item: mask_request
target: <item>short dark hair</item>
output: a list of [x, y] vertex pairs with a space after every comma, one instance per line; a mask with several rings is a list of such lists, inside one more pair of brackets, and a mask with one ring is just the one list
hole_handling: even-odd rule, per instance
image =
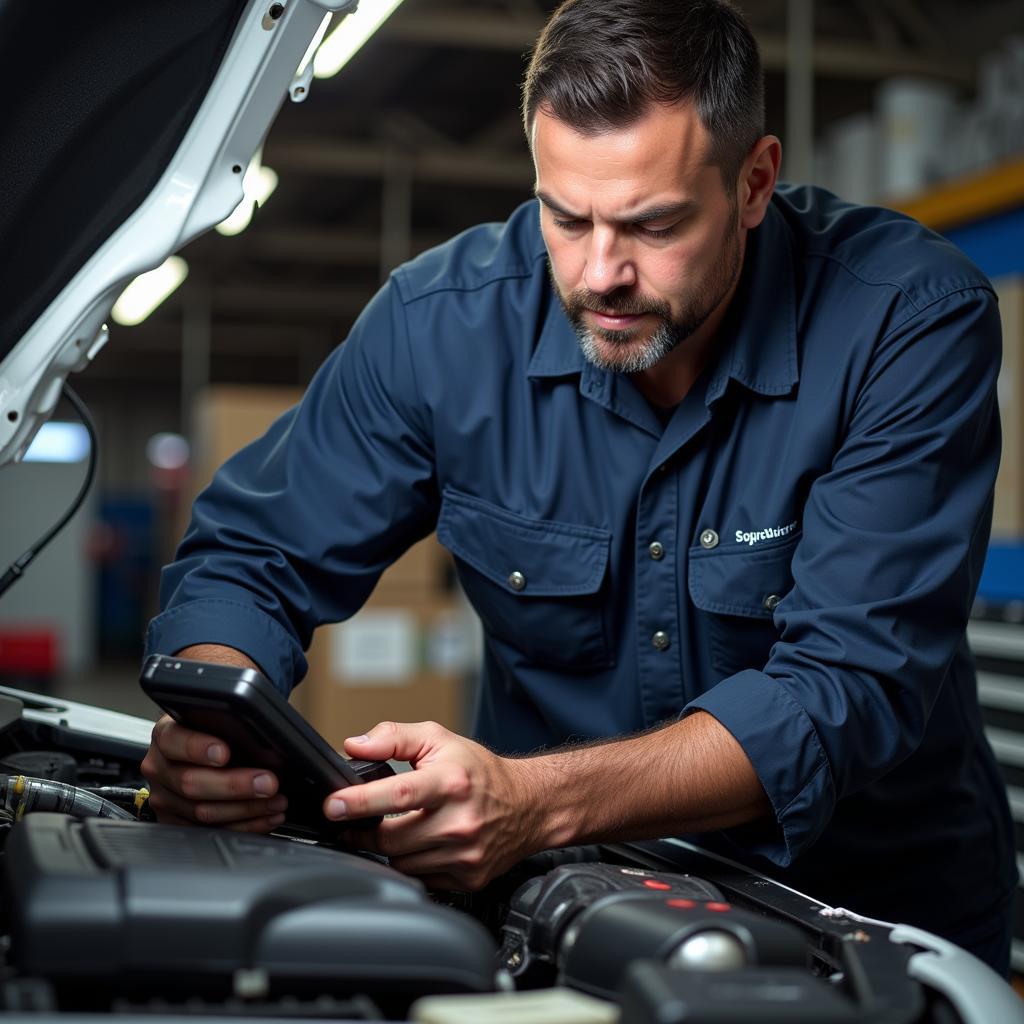
[[757, 44], [742, 14], [726, 0], [564, 0], [551, 17], [536, 44], [522, 86], [522, 115], [528, 139], [537, 110], [542, 106], [557, 118], [583, 134], [595, 134], [627, 126], [637, 120], [652, 104], [692, 100], [712, 142], [711, 161], [719, 167], [728, 189], [734, 187], [746, 155], [764, 132], [763, 74]]

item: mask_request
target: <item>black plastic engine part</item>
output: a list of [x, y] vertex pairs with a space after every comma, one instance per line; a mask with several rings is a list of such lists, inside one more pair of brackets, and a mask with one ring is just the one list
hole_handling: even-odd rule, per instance
[[827, 981], [795, 967], [766, 969], [749, 968], [723, 972], [678, 971], [653, 961], [637, 961], [628, 969], [620, 995], [621, 1024], [864, 1024], [883, 1021], [887, 1024], [907, 1024], [918, 1019], [875, 1006], [868, 1009], [859, 1007]]
[[721, 892], [707, 881], [693, 876], [601, 863], [582, 863], [561, 866], [541, 877], [532, 879], [521, 886], [512, 897], [510, 910], [502, 929], [504, 966], [516, 976], [523, 974], [538, 960], [544, 963], [556, 964], [562, 939], [574, 918], [598, 900], [610, 896], [631, 894], [656, 900], [671, 897], [704, 901], [719, 901], [723, 899]]
[[78, 767], [77, 760], [69, 754], [53, 751], [27, 751], [9, 754], [0, 761], [0, 772], [11, 775], [18, 775], [51, 780], [75, 786], [78, 780]]
[[495, 945], [486, 930], [474, 919], [430, 902], [419, 883], [381, 865], [351, 855], [279, 839], [215, 830], [93, 819], [83, 821], [42, 813], [31, 815], [13, 829], [7, 844], [6, 870], [11, 960], [23, 973], [51, 980], [61, 993], [90, 990], [125, 997], [162, 995], [219, 998], [232, 995], [256, 1001], [281, 996], [414, 995], [493, 989]]
[[680, 971], [725, 972], [757, 967], [807, 969], [808, 949], [805, 934], [792, 925], [747, 912], [720, 901], [705, 901], [667, 896], [661, 899], [627, 893], [604, 896], [578, 915], [563, 936], [558, 949], [559, 982], [599, 997], [611, 998], [621, 984], [629, 964], [639, 959], [654, 959]]

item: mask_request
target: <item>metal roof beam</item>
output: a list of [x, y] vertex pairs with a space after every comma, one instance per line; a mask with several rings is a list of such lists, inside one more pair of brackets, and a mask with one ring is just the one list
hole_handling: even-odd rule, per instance
[[298, 172], [331, 176], [375, 178], [383, 177], [397, 156], [405, 163], [415, 181], [522, 189], [531, 187], [534, 169], [524, 147], [522, 152], [513, 154], [474, 147], [441, 147], [421, 149], [403, 153], [386, 145], [354, 141], [336, 142], [314, 139], [300, 139], [275, 142], [272, 137], [268, 142], [264, 160], [280, 172]]
[[[416, 44], [523, 53], [531, 49], [544, 24], [544, 18], [516, 17], [496, 13], [452, 8], [427, 12], [409, 8], [385, 23], [381, 30], [382, 36]], [[920, 74], [962, 84], [974, 83], [974, 62], [952, 53], [881, 48], [861, 40], [819, 39], [814, 45], [813, 64], [816, 74], [843, 78], [875, 80], [897, 74]], [[757, 33], [765, 71], [782, 72], [786, 67], [786, 39], [784, 34]]]

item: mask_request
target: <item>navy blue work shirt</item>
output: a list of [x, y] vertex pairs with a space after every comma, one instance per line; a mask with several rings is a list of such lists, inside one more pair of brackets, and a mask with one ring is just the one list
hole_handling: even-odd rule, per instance
[[774, 809], [774, 826], [747, 826], [701, 839], [826, 901], [948, 933], [1004, 904], [1016, 878], [1009, 812], [995, 761], [983, 734], [965, 628], [986, 549], [999, 447], [996, 391], [1000, 338], [995, 298], [984, 276], [951, 245], [904, 216], [845, 204], [819, 189], [783, 187], [749, 240], [741, 282], [708, 367], [665, 425], [629, 379], [587, 363], [551, 286], [536, 203], [522, 205], [505, 224], [476, 227], [396, 270], [316, 376], [302, 402], [226, 465], [195, 503], [192, 524], [162, 582], [163, 611], [149, 627], [148, 651], [169, 653], [205, 641], [245, 651], [285, 692], [302, 677], [313, 628], [355, 614], [389, 563], [435, 527], [484, 626], [486, 644], [476, 736], [500, 752], [528, 751], [570, 739], [624, 735], [702, 708], [732, 732], [749, 757]]

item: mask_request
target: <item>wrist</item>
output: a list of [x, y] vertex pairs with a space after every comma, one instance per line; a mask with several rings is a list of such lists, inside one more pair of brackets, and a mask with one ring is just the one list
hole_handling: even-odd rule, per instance
[[583, 815], [580, 801], [572, 795], [572, 774], [563, 763], [564, 755], [556, 754], [512, 759], [509, 764], [514, 765], [521, 798], [519, 802], [535, 840], [533, 846], [537, 851], [572, 845], [580, 834]]

